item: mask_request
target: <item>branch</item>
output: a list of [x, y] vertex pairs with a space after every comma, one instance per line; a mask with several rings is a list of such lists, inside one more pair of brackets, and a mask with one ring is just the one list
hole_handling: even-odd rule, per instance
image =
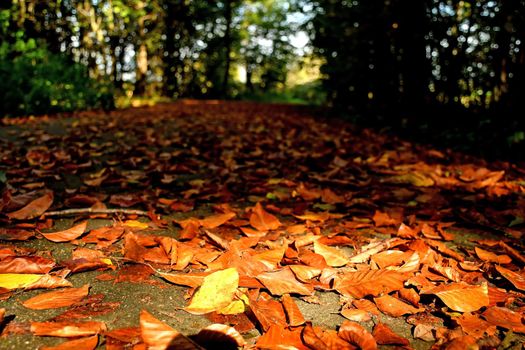
[[131, 215], [148, 216], [147, 212], [141, 210], [125, 209], [120, 208], [118, 209], [104, 209], [82, 208], [77, 208], [73, 209], [69, 209], [57, 211], [53, 211], [47, 212], [42, 215], [43, 217], [56, 216], [67, 216], [79, 214], [124, 214]]

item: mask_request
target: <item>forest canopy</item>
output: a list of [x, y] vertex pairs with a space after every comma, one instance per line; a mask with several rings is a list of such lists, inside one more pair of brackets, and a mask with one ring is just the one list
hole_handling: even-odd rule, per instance
[[43, 113], [99, 107], [109, 108], [117, 101], [128, 100], [132, 97], [269, 99], [276, 97], [282, 101], [332, 105], [365, 120], [406, 127], [414, 124], [427, 129], [444, 122], [454, 122], [459, 129], [474, 125], [489, 132], [495, 127], [502, 131], [508, 144], [520, 143], [525, 140], [523, 123], [518, 116], [525, 112], [523, 96], [525, 89], [525, 1], [482, 0], [476, 1], [429, 0], [416, 1], [402, 0], [229, 0], [215, 1], [161, 0], [66, 0], [54, 1], [14, 0], [0, 4], [0, 112], [4, 115]]

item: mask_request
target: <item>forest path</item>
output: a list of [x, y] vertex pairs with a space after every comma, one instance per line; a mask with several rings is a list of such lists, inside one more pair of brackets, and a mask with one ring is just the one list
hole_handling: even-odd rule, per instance
[[[373, 332], [376, 342], [403, 345], [405, 341], [394, 337], [377, 324], [384, 323], [419, 349], [446, 342], [495, 344], [507, 337], [508, 344], [517, 344], [525, 339], [508, 332], [525, 333], [521, 323], [498, 324], [499, 316], [523, 318], [523, 250], [525, 170], [510, 163], [491, 164], [448, 151], [440, 151], [357, 128], [343, 121], [322, 118], [306, 107], [236, 102], [187, 100], [176, 103], [104, 113], [84, 112], [65, 117], [30, 120], [23, 124], [0, 127], [0, 171], [9, 183], [0, 202], [0, 290], [1, 306], [5, 311], [0, 349], [34, 348], [61, 343], [60, 338], [35, 336], [37, 325], [45, 335], [61, 324], [30, 322], [59, 321], [71, 324], [93, 321], [84, 333], [68, 333], [67, 337], [100, 334], [99, 347], [140, 343], [159, 344], [139, 322], [139, 313], [144, 309], [188, 337], [212, 323], [232, 324], [248, 343], [264, 347], [288, 344], [301, 348], [315, 343], [348, 339], [365, 348], [371, 344], [366, 331], [350, 329], [343, 314]], [[235, 287], [236, 315], [220, 315], [224, 306], [207, 306], [206, 315], [195, 315], [182, 310], [204, 278], [197, 272], [227, 271], [232, 266], [240, 277]], [[65, 277], [76, 288], [89, 284], [89, 294], [63, 306], [50, 294], [43, 309], [30, 309], [21, 303], [48, 290], [25, 290], [22, 276], [30, 273]], [[136, 209], [149, 212], [148, 216], [121, 214], [40, 217], [44, 212], [87, 207], [97, 208]], [[340, 328], [339, 335], [308, 326], [290, 315], [288, 293], [306, 320], [325, 330]], [[10, 280], [20, 278], [18, 291], [1, 283], [8, 272]], [[159, 276], [161, 271], [175, 273], [176, 285]], [[59, 242], [44, 237], [45, 233], [61, 231]], [[192, 338], [203, 345], [210, 342], [203, 334]], [[87, 220], [86, 229], [66, 230]], [[288, 329], [276, 334], [272, 325]], [[220, 282], [216, 294], [221, 296]]]

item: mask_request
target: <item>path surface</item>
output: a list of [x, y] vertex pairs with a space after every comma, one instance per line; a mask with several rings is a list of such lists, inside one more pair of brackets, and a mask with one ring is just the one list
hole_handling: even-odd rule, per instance
[[[291, 349], [325, 349], [395, 347], [426, 349], [434, 346], [521, 348], [525, 327], [523, 323], [525, 279], [522, 237], [525, 227], [525, 169], [509, 163], [488, 164], [482, 160], [420, 146], [356, 128], [342, 121], [324, 119], [303, 107], [212, 101], [186, 101], [152, 107], [105, 113], [86, 112], [63, 118], [37, 119], [0, 127], [0, 174], [8, 178], [0, 204], [0, 349], [31, 349], [74, 340], [73, 347], [118, 349], [149, 346], [186, 348], [218, 348], [216, 340], [240, 346], [276, 349], [285, 344]], [[44, 216], [48, 212], [75, 208], [118, 209], [119, 213]], [[125, 214], [130, 209], [143, 211], [145, 215]], [[163, 328], [167, 337], [157, 336]]]

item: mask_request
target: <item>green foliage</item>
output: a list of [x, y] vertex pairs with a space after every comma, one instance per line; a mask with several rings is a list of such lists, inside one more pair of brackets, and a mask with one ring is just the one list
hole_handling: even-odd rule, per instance
[[89, 78], [86, 67], [82, 65], [71, 61], [63, 55], [50, 53], [44, 45], [39, 46], [35, 39], [23, 40], [23, 35], [17, 33], [15, 44], [10, 47], [4, 42], [0, 47], [0, 114], [14, 116], [18, 115], [41, 114], [101, 107], [106, 108], [112, 107], [112, 91], [108, 85], [96, 82]]

